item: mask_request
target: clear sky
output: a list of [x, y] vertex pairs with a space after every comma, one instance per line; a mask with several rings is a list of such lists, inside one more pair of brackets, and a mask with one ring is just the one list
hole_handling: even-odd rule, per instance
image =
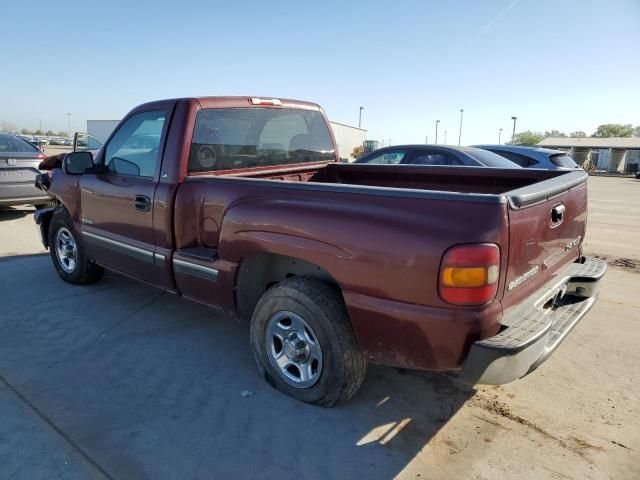
[[160, 98], [202, 95], [257, 95], [312, 100], [324, 106], [331, 120], [357, 125], [359, 105], [364, 105], [363, 127], [369, 129], [369, 138], [402, 143], [434, 141], [434, 121], [440, 119], [440, 142], [446, 129], [449, 143], [457, 143], [460, 108], [464, 108], [462, 143], [496, 142], [498, 128], [504, 128], [503, 139], [510, 136], [512, 115], [518, 115], [517, 130], [582, 130], [590, 134], [600, 123], [640, 123], [640, 0], [541, 0], [301, 1], [182, 1], [141, 0], [30, 2], [6, 0], [1, 8], [0, 120], [13, 122], [22, 127], [67, 130], [67, 111], [72, 113], [72, 130], [86, 130], [86, 119], [119, 119], [137, 103]]

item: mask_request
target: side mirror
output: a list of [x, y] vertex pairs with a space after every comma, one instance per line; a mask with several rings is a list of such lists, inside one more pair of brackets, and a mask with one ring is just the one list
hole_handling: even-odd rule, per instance
[[111, 160], [107, 166], [107, 171], [119, 174], [125, 175], [136, 176], [140, 176], [140, 169], [138, 165], [132, 162], [122, 158], [118, 157], [112, 157]]
[[84, 133], [77, 132], [74, 134], [73, 151], [76, 152], [89, 151], [94, 152], [98, 151], [103, 145], [99, 140], [92, 136]]
[[93, 156], [90, 152], [84, 151], [86, 152], [73, 152], [66, 155], [62, 164], [62, 169], [65, 174], [74, 175], [81, 175], [87, 173], [87, 171], [94, 167], [93, 160]]

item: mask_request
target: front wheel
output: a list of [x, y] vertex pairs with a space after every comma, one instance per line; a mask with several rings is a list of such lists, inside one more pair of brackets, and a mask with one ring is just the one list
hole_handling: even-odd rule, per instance
[[72, 220], [65, 210], [60, 210], [54, 214], [50, 224], [48, 240], [51, 258], [55, 268], [60, 277], [67, 282], [75, 284], [89, 284], [98, 281], [104, 272], [103, 268], [90, 261], [86, 256], [83, 243], [74, 229]]
[[354, 335], [342, 297], [330, 286], [317, 280], [303, 277], [292, 277], [272, 287], [263, 295], [255, 309], [251, 323], [251, 347], [259, 369], [269, 383], [279, 390], [300, 401], [330, 407], [348, 400], [358, 391], [366, 375], [367, 363]]

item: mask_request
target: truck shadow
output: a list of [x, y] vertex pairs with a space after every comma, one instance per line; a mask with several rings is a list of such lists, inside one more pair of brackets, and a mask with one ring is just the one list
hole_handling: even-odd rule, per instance
[[32, 206], [21, 206], [19, 207], [0, 207], [0, 222], [14, 220], [24, 217], [28, 215], [32, 215], [35, 210]]
[[[224, 315], [111, 273], [93, 287], [68, 286], [59, 280], [46, 259], [34, 257], [5, 262], [0, 277], [0, 289], [11, 283], [18, 295], [9, 300], [0, 319], [0, 375], [113, 478], [349, 478], [392, 478], [404, 470], [475, 392], [448, 375], [414, 372], [372, 365], [361, 391], [349, 403], [331, 410], [299, 403], [274, 390], [257, 374], [248, 345], [248, 326]], [[35, 304], [32, 295], [20, 289], [28, 284], [37, 291], [40, 284], [46, 285]]]

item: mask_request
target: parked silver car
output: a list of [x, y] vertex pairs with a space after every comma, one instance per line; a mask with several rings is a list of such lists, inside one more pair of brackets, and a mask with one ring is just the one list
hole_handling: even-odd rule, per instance
[[19, 205], [23, 204], [46, 205], [50, 200], [47, 194], [35, 187], [35, 177], [40, 174], [38, 167], [40, 163], [46, 156], [37, 147], [23, 139], [11, 134], [0, 133], [0, 206]]
[[572, 170], [580, 168], [566, 151], [533, 147], [505, 145], [474, 145], [474, 147], [489, 151], [499, 155], [525, 168], [535, 168], [551, 170]]

